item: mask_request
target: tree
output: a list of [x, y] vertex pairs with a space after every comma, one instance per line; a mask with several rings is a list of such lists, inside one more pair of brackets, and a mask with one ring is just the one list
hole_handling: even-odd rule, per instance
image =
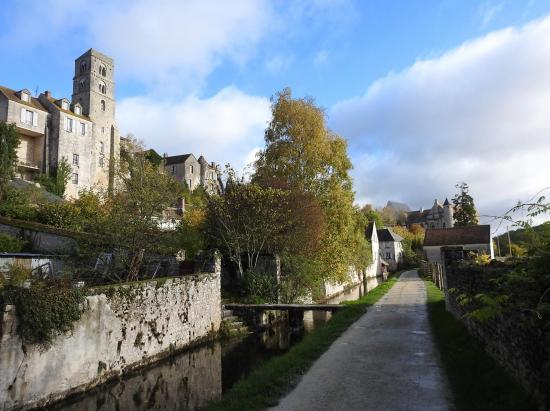
[[380, 229], [385, 227], [381, 213], [375, 209], [373, 207], [371, 204], [366, 204], [361, 210], [361, 211], [365, 216], [368, 222], [373, 222], [375, 223], [377, 228]]
[[246, 183], [234, 179], [228, 181], [226, 185], [226, 193], [222, 196], [213, 196], [208, 199], [208, 226], [209, 234], [213, 241], [217, 241], [237, 267], [239, 278], [244, 279], [245, 271], [254, 271], [260, 255], [265, 252], [270, 251], [277, 238], [287, 227], [289, 221], [286, 217], [287, 203], [286, 193], [279, 189], [264, 187], [254, 183]]
[[478, 223], [477, 211], [476, 211], [473, 198], [469, 194], [469, 188], [467, 183], [463, 182], [455, 186], [459, 191], [452, 200], [454, 207], [454, 216], [455, 226], [468, 226], [477, 225]]
[[[350, 265], [356, 263], [356, 255], [363, 255], [356, 247], [358, 238], [362, 238], [361, 248], [368, 242], [364, 237], [364, 226], [359, 230], [356, 221], [358, 215], [353, 205], [354, 196], [349, 171], [351, 167], [345, 140], [327, 128], [325, 122], [325, 113], [309, 98], [293, 98], [290, 89], [285, 89], [272, 98], [272, 119], [265, 133], [266, 148], [261, 151], [255, 164], [254, 181], [261, 185], [283, 187], [312, 195], [318, 203], [324, 215], [325, 227], [318, 249], [314, 257], [322, 271], [318, 274], [323, 278], [344, 281]], [[358, 229], [361, 234], [357, 235]]]
[[20, 144], [20, 137], [17, 132], [15, 124], [8, 124], [4, 121], [0, 121], [0, 200], [2, 200], [4, 196], [6, 187], [9, 181], [14, 178], [17, 167], [17, 149]]

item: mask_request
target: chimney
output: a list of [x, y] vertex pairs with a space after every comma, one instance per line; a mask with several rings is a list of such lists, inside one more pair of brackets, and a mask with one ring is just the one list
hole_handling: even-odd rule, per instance
[[52, 96], [51, 92], [50, 90], [46, 90], [44, 93], [46, 97], [47, 98], [51, 98]]

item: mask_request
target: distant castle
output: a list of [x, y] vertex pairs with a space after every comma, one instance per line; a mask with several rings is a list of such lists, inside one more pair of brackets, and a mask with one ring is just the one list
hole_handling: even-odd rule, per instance
[[[75, 60], [72, 98], [54, 98], [49, 90], [35, 98], [27, 88], [17, 91], [0, 86], [0, 121], [15, 124], [20, 137], [20, 145], [17, 151], [18, 157], [18, 176], [31, 182], [41, 173], [53, 174], [62, 159], [66, 159], [71, 166], [72, 172], [65, 191], [67, 197], [77, 198], [81, 189], [97, 186], [112, 189], [114, 185], [115, 165], [120, 156], [121, 139], [117, 126], [115, 114], [114, 71], [114, 60], [91, 48]], [[202, 155], [198, 160], [191, 154], [164, 158], [164, 170], [193, 189], [200, 185], [211, 192], [219, 191], [218, 167], [213, 163], [208, 164]]]
[[424, 228], [450, 228], [454, 226], [453, 216], [454, 212], [453, 207], [447, 199], [441, 205], [436, 198], [432, 207], [426, 210], [422, 209], [415, 211], [410, 211], [406, 212], [406, 225], [409, 227], [414, 224], [418, 224]]

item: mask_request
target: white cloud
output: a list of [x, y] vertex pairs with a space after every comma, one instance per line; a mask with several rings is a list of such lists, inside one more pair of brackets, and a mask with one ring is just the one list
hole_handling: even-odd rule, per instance
[[123, 134], [131, 133], [161, 154], [175, 155], [193, 152], [196, 156], [203, 154], [208, 161], [214, 161], [223, 165], [229, 162], [238, 169], [242, 169], [252, 157], [258, 146], [263, 144], [264, 131], [270, 118], [270, 104], [267, 98], [250, 96], [233, 87], [227, 87], [212, 97], [203, 99], [193, 96], [188, 97], [181, 101], [161, 101], [148, 97], [124, 98], [118, 105], [118, 116], [119, 126]]
[[373, 84], [364, 95], [335, 105], [330, 112], [331, 127], [349, 139], [355, 166], [355, 184], [359, 199], [381, 205], [390, 199], [407, 201], [413, 207], [429, 206], [435, 197], [453, 196], [456, 182], [465, 181], [469, 183], [481, 214], [497, 214], [505, 211], [521, 199], [527, 199], [543, 187], [550, 186], [550, 117], [548, 110], [550, 99], [550, 16], [520, 28], [508, 28], [464, 44], [435, 59], [418, 62], [403, 72], [386, 76]]

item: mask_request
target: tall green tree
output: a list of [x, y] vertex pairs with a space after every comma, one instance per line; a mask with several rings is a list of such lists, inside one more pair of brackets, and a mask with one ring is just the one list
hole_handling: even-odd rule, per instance
[[[324, 215], [325, 227], [319, 248], [314, 257], [322, 271], [318, 274], [327, 279], [344, 280], [349, 266], [356, 263], [356, 255], [364, 255], [363, 251], [366, 240], [364, 236], [364, 227], [360, 229], [361, 235], [357, 235], [358, 228], [357, 219], [360, 215], [353, 205], [354, 196], [349, 172], [352, 166], [347, 154], [347, 146], [345, 140], [326, 127], [325, 114], [310, 98], [293, 98], [290, 89], [285, 89], [272, 97], [272, 119], [265, 132], [266, 148], [261, 151], [255, 164], [254, 181], [262, 185], [277, 186], [300, 191], [312, 195], [319, 204]], [[362, 244], [356, 244], [360, 237]]]
[[0, 121], [0, 200], [2, 200], [4, 196], [6, 187], [9, 181], [14, 177], [17, 167], [17, 149], [20, 144], [20, 137], [16, 129], [15, 124], [8, 124], [4, 121]]
[[473, 198], [469, 193], [469, 187], [467, 183], [463, 182], [455, 186], [459, 191], [452, 200], [454, 207], [454, 216], [455, 226], [470, 226], [478, 224], [478, 219]]

